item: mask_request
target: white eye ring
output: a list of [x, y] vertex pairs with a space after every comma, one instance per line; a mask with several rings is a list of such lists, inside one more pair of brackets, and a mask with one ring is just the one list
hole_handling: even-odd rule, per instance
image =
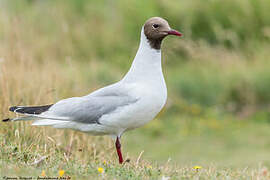
[[151, 26], [155, 29], [156, 29], [160, 26], [158, 24], [154, 24]]

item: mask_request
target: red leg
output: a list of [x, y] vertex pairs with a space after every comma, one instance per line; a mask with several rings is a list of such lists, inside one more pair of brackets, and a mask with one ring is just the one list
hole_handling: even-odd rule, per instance
[[119, 163], [122, 164], [123, 163], [123, 159], [121, 151], [121, 146], [120, 141], [118, 136], [115, 143], [115, 144], [117, 152], [119, 159]]

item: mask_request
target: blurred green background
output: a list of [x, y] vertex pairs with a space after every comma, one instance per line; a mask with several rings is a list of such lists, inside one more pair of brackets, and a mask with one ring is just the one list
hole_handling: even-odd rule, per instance
[[[153, 16], [159, 16], [168, 20], [172, 28], [176, 29], [185, 34], [183, 38], [168, 37], [163, 43], [163, 67], [168, 89], [168, 100], [165, 108], [157, 118], [142, 128], [127, 133], [123, 136], [124, 150], [131, 156], [138, 156], [140, 152], [144, 150], [143, 158], [155, 161], [164, 162], [170, 158], [173, 162], [179, 164], [192, 163], [199, 164], [204, 163], [208, 164], [213, 163], [220, 165], [255, 165], [261, 162], [270, 165], [270, 50], [270, 0], [191, 0], [150, 0], [146, 1], [130, 0], [101, 0], [97, 1], [87, 0], [0, 0], [0, 55], [5, 60], [7, 71], [14, 71], [15, 66], [24, 67], [28, 76], [35, 76], [31, 71], [35, 69], [53, 77], [53, 82], [45, 81], [43, 85], [51, 89], [56, 89], [49, 101], [44, 97], [37, 101], [33, 95], [29, 96], [31, 90], [23, 90], [16, 94], [15, 88], [10, 88], [8, 100], [1, 100], [2, 108], [18, 103], [21, 98], [21, 104], [38, 104], [54, 102], [62, 98], [84, 95], [100, 87], [117, 81], [127, 72], [138, 48], [140, 31], [142, 26], [147, 19]], [[37, 73], [35, 80], [24, 79], [26, 84], [20, 87], [31, 85], [32, 89], [38, 89], [40, 75]], [[6, 109], [0, 108], [3, 115], [7, 115]], [[8, 65], [8, 61], [13, 61], [13, 65]], [[1, 88], [1, 94], [6, 89]], [[46, 69], [43, 67], [56, 67]], [[9, 81], [11, 87], [13, 82]]]

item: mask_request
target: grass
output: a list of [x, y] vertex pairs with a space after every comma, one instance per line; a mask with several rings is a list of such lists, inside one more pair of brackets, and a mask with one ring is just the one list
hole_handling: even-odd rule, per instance
[[[99, 164], [93, 163], [81, 166], [74, 166], [74, 162], [69, 162], [71, 163], [67, 163], [67, 167], [64, 167], [70, 172], [66, 174], [62, 177], [70, 177], [73, 179], [84, 179], [92, 175], [90, 179], [109, 179], [113, 177], [119, 179], [165, 179], [169, 177], [172, 179], [224, 179], [228, 178], [231, 179], [269, 179], [269, 170], [265, 167], [259, 165], [258, 167], [254, 168], [250, 168], [248, 167], [240, 169], [229, 169], [231, 168], [217, 169], [214, 165], [207, 167], [203, 167], [197, 170], [188, 166], [184, 166], [178, 167], [170, 165], [158, 166], [140, 166], [133, 164], [128, 164], [123, 167], [118, 165], [109, 165]], [[41, 177], [42, 168], [25, 167], [31, 173], [32, 177]], [[9, 176], [11, 176], [15, 173], [24, 177], [25, 171], [21, 171], [14, 166]], [[54, 177], [58, 177], [58, 171], [51, 172], [47, 173], [46, 169], [42, 171], [44, 171], [46, 176]], [[96, 167], [102, 167], [103, 173], [99, 172]], [[76, 175], [76, 178], [72, 178], [74, 174]], [[78, 177], [78, 170], [81, 173]]]
[[[163, 66], [168, 89], [168, 101], [164, 109], [157, 118], [142, 128], [127, 133], [122, 137], [124, 157], [131, 160], [122, 166], [118, 165], [113, 143], [109, 137], [93, 137], [79, 132], [68, 130], [58, 130], [46, 127], [32, 127], [30, 122], [0, 123], [0, 176], [40, 176], [43, 170], [47, 176], [58, 176], [58, 170], [65, 170], [64, 176], [69, 176], [73, 179], [85, 179], [89, 177], [99, 179], [160, 179], [164, 176], [173, 179], [269, 179], [270, 158], [269, 153], [270, 118], [269, 103], [270, 99], [269, 42], [269, 4], [267, 0], [231, 1], [222, 2], [216, 1], [185, 1], [177, 3], [173, 1], [148, 1], [147, 3], [133, 0], [128, 2], [120, 0], [114, 3], [107, 1], [99, 1], [69, 0], [65, 3], [58, 1], [44, 1], [24, 0], [8, 1], [2, 0], [0, 6], [0, 118], [13, 117], [7, 110], [10, 105], [27, 105], [50, 104], [64, 98], [84, 95], [103, 86], [119, 80], [128, 69], [137, 49], [141, 25], [149, 16], [159, 16], [166, 17], [173, 28], [181, 30], [185, 35], [184, 39], [167, 38], [163, 45]], [[202, 169], [194, 170], [195, 165], [202, 166]], [[99, 173], [98, 168], [104, 168], [104, 173]], [[41, 159], [40, 163], [34, 163]]]

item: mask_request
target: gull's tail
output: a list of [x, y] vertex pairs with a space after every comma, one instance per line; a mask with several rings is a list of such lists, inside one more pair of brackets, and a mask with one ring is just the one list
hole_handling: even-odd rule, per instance
[[50, 105], [38, 106], [14, 106], [9, 108], [9, 111], [16, 112], [14, 113], [19, 113], [26, 116], [20, 117], [19, 117], [11, 119], [9, 118], [1, 120], [4, 122], [10, 121], [27, 120], [36, 120], [40, 118], [33, 116], [34, 115], [38, 115], [42, 113], [47, 111], [53, 104]]

